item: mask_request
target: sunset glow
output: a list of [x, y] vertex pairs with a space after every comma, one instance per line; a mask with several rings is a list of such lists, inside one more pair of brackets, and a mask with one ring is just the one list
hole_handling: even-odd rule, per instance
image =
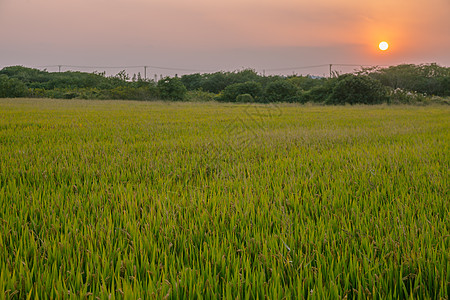
[[[0, 0], [0, 67], [17, 64], [30, 66], [65, 65], [93, 66], [152, 65], [172, 68], [204, 71], [235, 70], [243, 67], [264, 70], [327, 64], [341, 64], [388, 65], [402, 63], [421, 63], [434, 62], [450, 66], [450, 0], [391, 1], [387, 0], [371, 1], [346, 0], [342, 1], [320, 0], [312, 2], [303, 0], [286, 0], [272, 1], [240, 0], [218, 1], [196, 0], [189, 1], [179, 0], [117, 0], [113, 1], [95, 0]], [[395, 48], [388, 48], [389, 55], [379, 55], [380, 51], [376, 46], [381, 41], [395, 42]], [[328, 74], [329, 70], [325, 67], [321, 69], [301, 70], [305, 73]], [[160, 70], [149, 70], [151, 74]], [[115, 73], [121, 70], [107, 70]]]

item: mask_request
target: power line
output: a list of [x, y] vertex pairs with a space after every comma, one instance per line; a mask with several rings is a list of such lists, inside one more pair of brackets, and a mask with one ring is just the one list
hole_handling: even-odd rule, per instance
[[124, 66], [90, 66], [70, 65], [46, 65], [42, 66], [35, 66], [35, 68], [57, 68], [65, 67], [63, 68], [82, 69], [128, 69], [145, 68], [143, 69], [149, 68], [165, 70], [177, 71], [196, 72], [208, 71], [212, 71], [214, 70], [198, 69], [179, 68], [175, 67], [167, 67], [148, 65], [142, 65], [138, 66], [134, 65]]
[[148, 67], [155, 69], [169, 70], [178, 71], [196, 72], [212, 72], [215, 70], [210, 70], [202, 69], [204, 70], [194, 69], [176, 68], [167, 67], [149, 66]]
[[328, 66], [330, 64], [323, 64], [321, 65], [304, 66], [296, 67], [279, 68], [267, 69], [264, 70], [268, 71], [287, 71], [291, 70], [306, 69], [322, 67]]
[[[57, 68], [60, 73], [62, 68], [71, 69], [111, 69], [144, 69], [144, 78], [147, 74], [147, 68], [154, 69], [173, 71], [192, 72], [214, 72], [217, 70], [197, 69], [186, 68], [170, 67], [159, 66], [149, 65], [132, 65], [110, 66], [97, 66], [75, 65], [46, 65], [42, 66], [35, 66], [35, 68]], [[279, 71], [292, 71], [304, 69], [312, 69], [317, 68], [330, 67], [330, 78], [332, 75], [332, 66], [345, 67], [373, 67], [373, 65], [351, 64], [321, 64], [317, 65], [311, 65], [291, 67], [278, 68], [264, 69], [263, 73], [265, 74], [266, 71], [270, 72]], [[379, 65], [376, 67], [384, 67]]]
[[340, 66], [359, 67], [370, 67], [374, 65], [351, 64], [321, 64], [319, 65], [300, 66], [294, 67], [279, 68], [267, 69], [264, 70], [268, 71], [285, 71], [303, 69], [308, 69], [324, 67], [331, 66], [329, 65], [336, 66]]

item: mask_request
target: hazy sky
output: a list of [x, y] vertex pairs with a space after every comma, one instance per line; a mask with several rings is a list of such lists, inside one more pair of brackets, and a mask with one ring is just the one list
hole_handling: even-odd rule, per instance
[[[157, 66], [181, 70], [176, 71], [148, 68], [148, 74], [191, 73], [195, 70], [203, 71], [234, 70], [242, 68], [253, 68], [260, 72], [265, 69], [267, 73], [295, 73], [327, 74], [328, 67], [307, 68], [294, 70], [288, 68], [327, 64], [386, 65], [404, 63], [423, 63], [436, 62], [450, 67], [450, 0], [204, 0], [0, 0], [0, 68], [10, 65], [41, 66], [54, 65], [95, 66]], [[384, 53], [377, 49], [377, 45], [382, 39], [390, 43], [390, 49]], [[143, 71], [139, 68], [126, 70], [130, 72]]]

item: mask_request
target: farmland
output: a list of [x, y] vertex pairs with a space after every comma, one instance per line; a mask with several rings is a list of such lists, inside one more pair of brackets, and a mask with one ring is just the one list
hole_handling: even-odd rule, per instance
[[305, 298], [450, 298], [450, 215], [449, 197], [450, 141], [450, 109], [446, 106], [305, 106], [293, 104], [248, 105], [244, 104], [20, 99], [0, 99], [0, 298], [78, 298], [82, 297], [117, 298]]

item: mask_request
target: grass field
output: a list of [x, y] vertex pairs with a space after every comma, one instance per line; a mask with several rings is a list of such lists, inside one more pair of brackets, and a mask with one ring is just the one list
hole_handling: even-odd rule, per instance
[[350, 106], [334, 107], [283, 105], [249, 105], [106, 101], [0, 99], [0, 298], [155, 298], [225, 298], [229, 299], [334, 298], [450, 298], [450, 200], [449, 188], [450, 150], [450, 108], [445, 106], [428, 107]]

